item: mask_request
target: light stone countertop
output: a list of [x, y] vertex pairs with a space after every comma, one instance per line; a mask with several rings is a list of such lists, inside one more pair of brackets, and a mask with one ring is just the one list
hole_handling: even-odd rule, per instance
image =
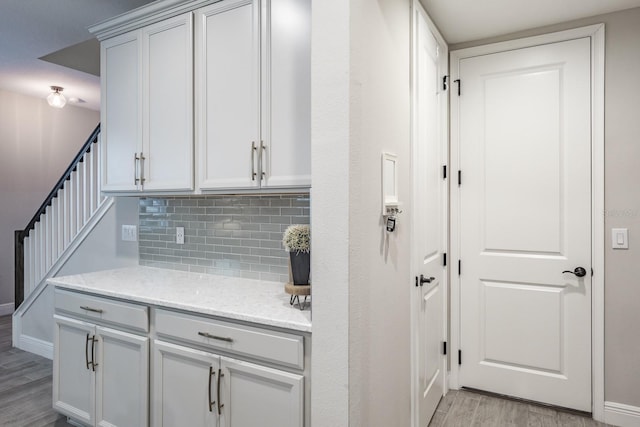
[[289, 304], [289, 296], [284, 291], [284, 283], [185, 272], [149, 267], [134, 267], [51, 278], [46, 281], [56, 287], [75, 290], [153, 305], [248, 322], [306, 332], [311, 332], [311, 314], [308, 308], [303, 311]]

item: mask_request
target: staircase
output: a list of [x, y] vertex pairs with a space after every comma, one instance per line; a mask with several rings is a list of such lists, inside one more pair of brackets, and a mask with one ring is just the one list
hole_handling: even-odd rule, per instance
[[[46, 280], [57, 273], [113, 204], [113, 198], [102, 196], [100, 184], [100, 125], [98, 125], [25, 228], [15, 232], [15, 296], [14, 328], [13, 342], [15, 346], [50, 358], [50, 343], [40, 343], [21, 345], [22, 335], [21, 326], [21, 318], [46, 287]], [[47, 304], [52, 306], [52, 301]]]

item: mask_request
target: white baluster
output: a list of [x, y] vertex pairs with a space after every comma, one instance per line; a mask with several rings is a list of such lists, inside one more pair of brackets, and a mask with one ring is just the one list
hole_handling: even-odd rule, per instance
[[57, 213], [57, 259], [61, 256], [64, 250], [64, 242], [65, 238], [64, 233], [64, 229], [65, 215], [64, 211], [65, 197], [65, 193], [63, 189], [59, 189], [57, 193], [57, 201], [58, 199], [57, 208], [58, 206]]

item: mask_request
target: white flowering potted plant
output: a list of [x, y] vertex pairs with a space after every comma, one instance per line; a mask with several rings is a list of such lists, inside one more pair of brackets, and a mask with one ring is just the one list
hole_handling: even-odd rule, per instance
[[292, 277], [294, 285], [308, 285], [310, 273], [310, 226], [302, 224], [288, 226], [283, 235], [283, 244], [286, 251], [289, 252]]

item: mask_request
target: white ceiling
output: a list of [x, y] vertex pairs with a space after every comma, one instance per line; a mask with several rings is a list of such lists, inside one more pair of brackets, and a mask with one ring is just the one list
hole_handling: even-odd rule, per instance
[[86, 28], [91, 25], [150, 2], [150, 0], [0, 0], [0, 89], [45, 98], [50, 91], [49, 87], [55, 85], [64, 87], [64, 95], [68, 98], [78, 98], [86, 101], [77, 105], [99, 111], [100, 97], [99, 77], [69, 68], [40, 60], [38, 58], [87, 40], [93, 37]]
[[447, 42], [452, 44], [482, 39], [529, 29], [607, 13], [636, 7], [640, 7], [640, 0], [420, 0]]
[[[91, 25], [145, 4], [152, 0], [0, 0], [0, 89], [42, 98], [46, 97], [52, 85], [63, 86], [66, 97], [84, 100], [76, 105], [99, 111], [100, 99], [99, 77], [91, 74], [38, 59], [68, 47], [64, 52], [49, 56], [50, 60], [85, 70], [96, 68], [59, 58], [74, 56], [86, 62], [96, 61], [97, 55], [89, 55], [79, 47], [90, 48], [91, 44], [80, 43], [93, 38], [86, 28]], [[449, 44], [480, 39], [576, 19], [640, 6], [640, 0], [421, 0]]]

